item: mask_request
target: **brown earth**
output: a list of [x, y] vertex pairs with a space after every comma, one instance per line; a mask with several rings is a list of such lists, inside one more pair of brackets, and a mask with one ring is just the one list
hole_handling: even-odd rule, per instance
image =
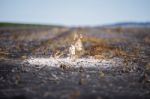
[[[115, 99], [119, 98], [126, 99], [126, 98], [133, 99], [150, 99], [150, 28], [112, 28], [114, 29], [106, 28], [78, 28], [56, 27], [52, 27], [46, 28], [42, 27], [36, 28], [6, 28], [0, 28], [0, 99], [16, 99], [20, 98], [25, 99], [56, 99], [60, 98], [65, 99]], [[82, 58], [91, 56], [97, 59], [101, 59], [105, 60], [109, 59], [118, 58], [123, 59], [123, 63], [119, 65], [121, 67], [107, 69], [89, 68], [83, 68], [85, 67], [77, 68], [68, 68], [68, 66], [62, 65], [58, 68], [51, 68], [47, 66], [42, 67], [29, 64], [21, 62], [30, 57], [48, 57], [53, 56], [60, 55], [60, 57], [66, 57], [68, 53], [68, 48], [73, 41], [73, 33], [77, 33], [76, 32], [84, 34], [83, 42], [85, 53], [80, 57]]]

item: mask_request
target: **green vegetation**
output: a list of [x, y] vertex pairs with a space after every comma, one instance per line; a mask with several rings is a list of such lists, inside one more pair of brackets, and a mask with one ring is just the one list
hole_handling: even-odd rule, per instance
[[[4, 22], [0, 22], [0, 27], [57, 27], [55, 26], [57, 25], [51, 25], [37, 24], [32, 24], [18, 23], [14, 23]], [[57, 26], [58, 27], [63, 27], [61, 26]]]

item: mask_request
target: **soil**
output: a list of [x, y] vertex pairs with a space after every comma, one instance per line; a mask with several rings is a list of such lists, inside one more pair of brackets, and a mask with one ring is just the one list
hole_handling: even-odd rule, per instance
[[[65, 27], [33, 28], [14, 28], [7, 27], [3, 28], [0, 28], [0, 99], [67, 99], [128, 99], [150, 99], [150, 29], [140, 28], [123, 28], [118, 31], [116, 29], [106, 28], [108, 29], [98, 28], [69, 28]], [[72, 36], [74, 32], [78, 32], [83, 34], [83, 42], [85, 53], [81, 56], [74, 60], [70, 60], [66, 62], [68, 55], [68, 49], [70, 45], [73, 41]], [[99, 60], [95, 62], [95, 60]]]

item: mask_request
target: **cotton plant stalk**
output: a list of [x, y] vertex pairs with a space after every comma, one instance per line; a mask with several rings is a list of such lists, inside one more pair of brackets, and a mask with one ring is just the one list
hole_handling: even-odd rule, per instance
[[69, 54], [70, 58], [74, 58], [72, 59], [76, 58], [74, 59], [81, 57], [81, 56], [84, 52], [84, 48], [82, 42], [83, 37], [82, 34], [79, 34], [75, 33], [74, 35], [73, 42], [69, 48]]

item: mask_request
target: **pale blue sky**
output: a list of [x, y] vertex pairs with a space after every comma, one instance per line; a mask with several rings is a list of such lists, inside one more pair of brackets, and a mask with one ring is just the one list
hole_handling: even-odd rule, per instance
[[83, 25], [81, 26], [88, 25], [92, 26], [121, 22], [130, 22], [128, 21], [137, 22], [146, 22], [150, 21], [150, 0], [0, 0], [0, 21], [3, 22], [18, 22], [33, 23], [54, 24], [67, 25], [71, 26], [76, 25], [76, 26]]

